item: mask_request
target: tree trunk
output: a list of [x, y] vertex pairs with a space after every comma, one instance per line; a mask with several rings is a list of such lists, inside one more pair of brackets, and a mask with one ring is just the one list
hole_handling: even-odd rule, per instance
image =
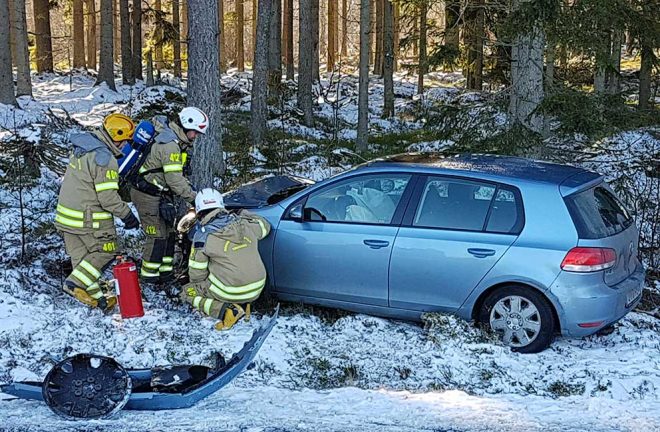
[[320, 82], [319, 60], [320, 56], [319, 38], [320, 34], [319, 27], [319, 0], [311, 0], [311, 19], [312, 51], [312, 77], [315, 82]]
[[10, 31], [9, 3], [8, 0], [0, 0], [0, 32], [3, 36], [0, 39], [0, 104], [16, 105], [16, 101], [13, 82], [12, 69], [11, 48], [9, 35]]
[[393, 33], [393, 39], [394, 43], [393, 52], [393, 69], [396, 73], [398, 69], [398, 62], [400, 55], [400, 4], [401, 3], [397, 2], [393, 4], [393, 26], [394, 24]]
[[114, 50], [113, 12], [113, 0], [100, 0], [100, 10], [101, 14], [100, 19], [100, 56], [98, 76], [95, 86], [105, 82], [111, 90], [116, 91], [113, 68], [114, 60], [113, 54]]
[[313, 117], [312, 82], [314, 73], [312, 69], [314, 50], [314, 38], [310, 37], [313, 27], [313, 4], [314, 0], [300, 0], [299, 15], [299, 64], [298, 68], [299, 72], [298, 79], [298, 105], [304, 116], [304, 124], [309, 127], [313, 127]]
[[466, 28], [466, 37], [468, 46], [467, 55], [467, 79], [466, 88], [472, 90], [482, 90], [483, 54], [483, 42], [485, 30], [484, 11], [484, 7], [483, 0], [476, 0], [468, 10], [468, 20]]
[[257, 26], [258, 4], [258, 0], [251, 0], [252, 13], [251, 32], [252, 32], [251, 36], [252, 44], [250, 48], [249, 52], [252, 57], [250, 61], [254, 63], [254, 54], [256, 46], [257, 32]]
[[179, 0], [172, 0], [172, 23], [174, 32], [173, 53], [173, 72], [175, 77], [181, 78], [182, 74], [181, 59], [181, 48], [180, 25], [180, 4]]
[[519, 123], [536, 132], [541, 132], [543, 127], [543, 117], [534, 112], [542, 101], [544, 96], [543, 85], [543, 58], [545, 39], [541, 25], [537, 23], [530, 32], [517, 35], [514, 40], [511, 56], [511, 90], [509, 110], [509, 114], [513, 123]]
[[[181, 35], [182, 47], [181, 51], [183, 57], [187, 58], [188, 32], [188, 0], [181, 0]], [[223, 16], [224, 10], [220, 8], [222, 0], [218, 0], [219, 16], [218, 14], [219, 20], [220, 29], [224, 30], [222, 23], [224, 21]], [[224, 52], [224, 46], [219, 46], [221, 56]]]
[[[153, 49], [154, 51], [154, 57], [155, 67], [157, 71], [159, 71], [164, 68], [163, 55], [162, 33], [159, 29], [155, 35], [156, 39], [156, 42]], [[160, 12], [162, 11], [162, 0], [155, 0], [153, 7], [155, 11]]]
[[36, 35], [35, 39], [36, 47], [36, 64], [38, 73], [53, 72], [53, 56], [49, 4], [49, 0], [33, 0], [34, 20], [35, 31]]
[[413, 18], [412, 23], [412, 33], [414, 37], [413, 36], [412, 43], [412, 54], [414, 58], [418, 58], [419, 54], [419, 20]]
[[135, 84], [135, 80], [133, 72], [133, 61], [131, 37], [131, 29], [129, 5], [128, 0], [120, 0], [120, 13], [121, 53], [122, 75], [122, 82], [126, 85], [131, 85]]
[[244, 47], [244, 0], [235, 0], [236, 26], [236, 66], [239, 72], [243, 72], [245, 68]]
[[84, 26], [83, 0], [73, 0], [72, 5], [73, 23], [72, 27], [73, 49], [73, 68], [85, 68], [85, 49]]
[[8, 35], [10, 39], [10, 44], [11, 60], [13, 65], [17, 65], [16, 46], [16, 36], [14, 31], [15, 15], [15, 8], [13, 0], [8, 0], [9, 22], [10, 23], [9, 27], [9, 31]]
[[285, 54], [286, 76], [287, 80], [293, 81], [295, 73], [294, 66], [294, 44], [293, 40], [294, 34], [294, 22], [293, 20], [294, 4], [293, 0], [284, 0], [287, 7], [284, 18], [287, 23], [285, 35], [284, 36], [287, 41]]
[[85, 0], [85, 6], [87, 22], [87, 32], [86, 34], [87, 50], [86, 64], [87, 68], [95, 70], [97, 67], [97, 31], [96, 27], [97, 25], [95, 0]]
[[336, 20], [337, 4], [337, 0], [328, 0], [327, 23], [327, 47], [326, 68], [328, 72], [332, 71], [335, 66], [335, 57], [336, 51], [335, 42]]
[[455, 0], [445, 0], [444, 19], [444, 23], [445, 27], [444, 32], [444, 45], [453, 48], [457, 54], [459, 50], [459, 29], [460, 7], [460, 3]]
[[133, 75], [134, 79], [143, 80], [142, 61], [142, 15], [141, 0], [133, 0], [132, 23], [132, 55]]
[[624, 35], [622, 30], [614, 29], [612, 36], [612, 44], [611, 48], [610, 65], [608, 72], [607, 93], [612, 95], [620, 93], [621, 58], [623, 39]]
[[219, 67], [220, 73], [224, 73], [227, 69], [226, 54], [226, 47], [225, 42], [226, 38], [224, 20], [224, 0], [218, 0], [218, 21], [219, 25], [218, 27], [219, 35], [218, 39], [219, 59]]
[[345, 61], [348, 54], [347, 46], [348, 44], [348, 29], [347, 31], [348, 23], [348, 0], [342, 0], [341, 29], [342, 27], [341, 34], [341, 56], [343, 61]]
[[121, 59], [121, 43], [120, 26], [119, 3], [120, 0], [113, 0], [112, 6], [113, 8], [113, 54], [115, 63], [119, 63]]
[[394, 99], [393, 80], [394, 63], [393, 16], [393, 6], [390, 0], [383, 0], [383, 54], [384, 98], [383, 118], [390, 118], [394, 116]]
[[282, 43], [282, 8], [281, 4], [282, 0], [270, 0], [271, 4], [266, 8], [269, 10], [270, 16], [268, 21], [269, 25], [269, 31], [267, 28], [268, 38], [267, 56], [268, 60], [268, 88], [270, 93], [273, 97], [277, 97], [278, 90], [281, 83], [282, 73], [282, 53], [281, 49]]
[[419, 46], [418, 69], [418, 88], [417, 90], [418, 94], [423, 94], [424, 90], [424, 76], [427, 72], [427, 20], [428, 6], [425, 0], [423, 0], [420, 5], [419, 37]]
[[595, 58], [594, 89], [595, 93], [603, 95], [606, 91], [608, 74], [608, 66], [611, 60], [611, 34], [609, 28], [608, 30], [602, 31], [600, 35], [600, 44], [598, 44]]
[[651, 77], [653, 69], [654, 58], [653, 47], [643, 36], [640, 41], [641, 49], [641, 62], [639, 74], [639, 95], [638, 110], [645, 110], [650, 107], [651, 91]]
[[376, 37], [375, 33], [376, 29], [376, 0], [370, 0], [370, 14], [369, 41], [370, 61], [370, 65], [373, 65], [375, 63], [376, 41]]
[[276, 7], [273, 3], [277, 3], [280, 0], [260, 0], [258, 4], [257, 31], [257, 38], [255, 46], [253, 71], [253, 82], [251, 98], [251, 131], [253, 144], [259, 146], [263, 144], [267, 129], [268, 108], [267, 103], [268, 78], [271, 59], [269, 59], [270, 55], [269, 50], [273, 46], [272, 42], [272, 38], [269, 38], [269, 30], [273, 31], [273, 26], [271, 20], [276, 17], [273, 11]]
[[222, 139], [222, 131], [220, 102], [220, 81], [218, 43], [218, 5], [217, 0], [189, 0], [189, 38], [188, 105], [197, 107], [205, 112], [209, 118], [209, 125], [207, 133], [196, 139], [195, 146], [195, 153], [192, 159], [192, 167], [191, 181], [196, 190], [212, 186], [214, 177], [221, 174], [224, 169]]
[[154, 86], [155, 83], [154, 76], [153, 51], [150, 48], [147, 52], [146, 71], [146, 83], [145, 83], [147, 87]]
[[25, 0], [13, 0], [14, 14], [14, 21], [12, 24], [12, 34], [15, 35], [15, 51], [17, 74], [17, 83], [16, 96], [32, 96], [32, 89], [30, 71], [30, 61], [29, 56]]
[[361, 0], [360, 5], [360, 36], [359, 67], [358, 122], [356, 147], [359, 152], [365, 152], [368, 147], [368, 101], [369, 72], [370, 44], [370, 23], [371, 19], [370, 10], [370, 0]]
[[375, 49], [374, 66], [373, 73], [376, 75], [383, 76], [383, 12], [384, 0], [376, 0], [375, 31]]

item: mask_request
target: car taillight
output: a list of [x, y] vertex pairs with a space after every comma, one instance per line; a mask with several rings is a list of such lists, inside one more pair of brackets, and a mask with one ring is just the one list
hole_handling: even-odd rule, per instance
[[607, 248], [575, 247], [568, 252], [561, 264], [561, 268], [566, 271], [575, 272], [593, 272], [603, 270], [614, 266], [616, 259], [616, 254], [615, 250]]

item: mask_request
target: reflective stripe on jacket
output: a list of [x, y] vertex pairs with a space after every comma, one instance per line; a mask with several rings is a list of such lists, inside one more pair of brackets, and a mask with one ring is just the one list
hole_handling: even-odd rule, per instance
[[60, 191], [55, 216], [55, 225], [59, 230], [74, 233], [80, 233], [97, 231], [114, 230], [113, 216], [123, 218], [127, 216], [130, 211], [129, 207], [120, 197], [118, 193], [118, 163], [107, 145], [112, 145], [110, 139], [99, 133], [78, 134], [73, 141], [74, 145]]
[[216, 298], [229, 302], [242, 303], [250, 302], [258, 298], [266, 283], [266, 271], [258, 251], [258, 241], [267, 236], [270, 231], [270, 225], [264, 218], [243, 210], [237, 216], [226, 218], [228, 224], [219, 226], [213, 223], [214, 219], [227, 216], [222, 210], [215, 210], [206, 216], [197, 226], [198, 230], [207, 229], [204, 235], [195, 236], [189, 262], [189, 274], [191, 282], [209, 281], [210, 289]]

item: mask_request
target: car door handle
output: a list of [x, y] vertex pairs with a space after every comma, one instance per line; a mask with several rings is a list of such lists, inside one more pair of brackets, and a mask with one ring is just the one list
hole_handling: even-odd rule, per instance
[[378, 249], [383, 248], [389, 246], [389, 241], [379, 240], [364, 240], [363, 243], [373, 249]]
[[470, 248], [466, 251], [472, 255], [478, 258], [484, 258], [489, 256], [493, 256], [496, 252], [497, 251], [490, 249], [474, 248]]

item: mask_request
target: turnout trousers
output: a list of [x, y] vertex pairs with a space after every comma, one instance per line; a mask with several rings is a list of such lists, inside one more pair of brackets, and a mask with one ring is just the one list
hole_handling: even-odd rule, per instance
[[159, 209], [160, 197], [151, 195], [132, 189], [130, 195], [133, 202], [138, 212], [142, 228], [146, 236], [146, 240], [143, 249], [140, 276], [146, 282], [153, 283], [164, 280], [171, 276], [173, 271], [173, 264], [174, 250], [176, 238], [173, 224], [168, 224], [160, 215]]
[[72, 273], [65, 280], [66, 285], [72, 288], [82, 288], [93, 298], [98, 300], [104, 295], [99, 284], [99, 280], [106, 267], [114, 260], [117, 247], [117, 240], [115, 232], [94, 233], [75, 234], [67, 232], [60, 232], [64, 239], [66, 251], [71, 258], [73, 269]]

